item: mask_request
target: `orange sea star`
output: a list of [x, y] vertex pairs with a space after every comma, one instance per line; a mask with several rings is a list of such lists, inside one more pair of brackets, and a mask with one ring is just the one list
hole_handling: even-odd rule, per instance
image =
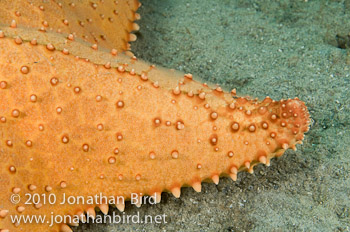
[[[133, 21], [140, 17], [135, 12], [140, 4], [135, 0], [88, 3], [77, 2], [5, 1], [0, 1], [0, 164], [0, 231], [72, 231], [65, 223], [50, 225], [38, 223], [11, 223], [10, 216], [19, 215], [83, 215], [87, 212], [94, 217], [96, 205], [104, 214], [108, 212], [109, 202], [99, 202], [70, 205], [39, 202], [27, 205], [23, 200], [15, 205], [8, 200], [15, 194], [26, 200], [26, 194], [55, 194], [59, 203], [64, 195], [88, 197], [101, 193], [105, 196], [129, 198], [133, 194], [154, 196], [159, 203], [162, 191], [172, 192], [175, 197], [179, 197], [181, 186], [191, 186], [199, 193], [202, 181], [211, 181], [217, 184], [220, 176], [229, 176], [236, 181], [238, 171], [247, 170], [251, 172], [257, 163], [269, 164], [271, 158], [282, 155], [286, 149], [293, 148], [302, 141], [309, 126], [309, 114], [303, 102], [297, 99], [274, 101], [268, 97], [261, 101], [237, 97], [234, 92], [226, 93], [219, 87], [211, 88], [192, 79], [192, 75], [156, 67], [136, 59], [129, 50], [128, 42], [137, 39], [131, 32], [139, 28]], [[120, 211], [124, 210], [124, 202], [119, 202], [115, 204]], [[69, 225], [78, 225], [75, 221]]]

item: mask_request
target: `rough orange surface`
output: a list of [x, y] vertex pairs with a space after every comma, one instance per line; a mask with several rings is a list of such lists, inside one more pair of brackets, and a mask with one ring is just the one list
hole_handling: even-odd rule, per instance
[[140, 4], [137, 0], [105, 1], [83, 1], [79, 0], [73, 1], [59, 0], [51, 1], [41, 1], [37, 0], [25, 1], [2, 0], [0, 3], [0, 24], [9, 25], [13, 27], [32, 28], [38, 31], [45, 32], [54, 32], [71, 34], [88, 42], [107, 48], [114, 48], [120, 51], [127, 50], [129, 46], [128, 42], [136, 39], [135, 35], [129, 33], [138, 29], [138, 25], [133, 22], [140, 17], [135, 12]]
[[[59, 203], [65, 195], [88, 197], [101, 193], [105, 196], [121, 196], [129, 200], [132, 193], [156, 196], [159, 202], [161, 192], [169, 191], [179, 198], [181, 186], [191, 186], [197, 191], [201, 191], [201, 181], [212, 181], [217, 184], [220, 176], [229, 176], [235, 181], [239, 170], [253, 171], [253, 166], [259, 163], [269, 164], [271, 158], [282, 155], [287, 148], [295, 148], [295, 144], [301, 143], [309, 125], [309, 114], [303, 102], [298, 99], [275, 101], [267, 97], [262, 101], [240, 98], [219, 88], [213, 89], [192, 79], [192, 75], [179, 73], [156, 67], [122, 54], [110, 53], [111, 43], [114, 48], [122, 35], [115, 35], [116, 40], [99, 41], [98, 47], [80, 40], [69, 40], [69, 33], [39, 32], [30, 21], [22, 20], [23, 26], [19, 22], [17, 26], [5, 25], [0, 28], [0, 225], [1, 231], [72, 231], [66, 224], [55, 224], [52, 228], [47, 224], [27, 223], [13, 224], [10, 219], [14, 215], [76, 215], [87, 213], [94, 215], [96, 205], [106, 214], [109, 206], [104, 201], [100, 204], [63, 204], [25, 204], [23, 199], [19, 204], [13, 204], [9, 201], [11, 194], [19, 194], [24, 200], [26, 193], [55, 194]], [[20, 4], [16, 2], [12, 4], [1, 2], [6, 10], [1, 12], [1, 21], [8, 25]], [[35, 12], [43, 19], [65, 16], [79, 18], [80, 5], [76, 4], [74, 12], [68, 10], [56, 17]], [[118, 209], [124, 210], [123, 202], [118, 203]], [[52, 8], [51, 3], [45, 6], [45, 10]], [[69, 7], [62, 2], [62, 9]], [[100, 44], [104, 46], [107, 50], [100, 48]], [[99, 28], [104, 31], [103, 23]], [[129, 1], [117, 1], [124, 4]]]

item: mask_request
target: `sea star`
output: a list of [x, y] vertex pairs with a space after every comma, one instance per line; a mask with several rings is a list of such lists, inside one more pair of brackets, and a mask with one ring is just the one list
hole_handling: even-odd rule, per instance
[[[159, 203], [162, 191], [172, 192], [175, 197], [179, 197], [181, 186], [191, 186], [200, 193], [202, 181], [211, 181], [218, 185], [220, 176], [229, 176], [235, 181], [239, 170], [253, 171], [253, 167], [260, 162], [269, 165], [271, 158], [282, 155], [286, 149], [293, 148], [302, 141], [309, 127], [309, 115], [305, 104], [297, 98], [275, 101], [267, 97], [262, 101], [237, 97], [234, 90], [228, 93], [217, 86], [212, 88], [193, 80], [192, 75], [165, 69], [137, 60], [129, 50], [128, 42], [137, 39], [131, 32], [139, 28], [134, 22], [139, 17], [136, 11], [140, 4], [136, 0], [110, 1], [98, 1], [87, 4], [80, 1], [73, 3], [68, 2], [0, 1], [0, 66], [0, 141], [1, 182], [0, 189], [0, 231], [72, 231], [66, 223], [56, 223], [51, 227], [46, 223], [14, 223], [10, 220], [17, 215], [79, 215], [83, 221], [86, 213], [94, 218], [96, 205], [106, 215], [111, 201], [94, 201], [90, 204], [58, 204], [65, 196], [77, 196], [87, 199], [101, 193], [110, 200], [119, 197], [129, 200], [133, 194], [153, 196]], [[117, 209], [123, 211], [125, 206], [123, 201], [115, 201]], [[26, 204], [27, 195], [40, 196], [40, 201], [33, 198]], [[18, 196], [23, 200], [14, 205], [9, 199], [15, 201]], [[56, 202], [48, 201], [50, 196], [56, 196]], [[73, 221], [67, 224], [74, 226], [78, 223]]]

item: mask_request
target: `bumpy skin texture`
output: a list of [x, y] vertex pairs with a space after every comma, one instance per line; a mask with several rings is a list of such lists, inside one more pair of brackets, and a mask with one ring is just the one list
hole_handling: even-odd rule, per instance
[[[10, 215], [30, 215], [37, 214], [50, 216], [52, 211], [55, 215], [79, 215], [85, 212], [93, 214], [95, 206], [99, 207], [104, 213], [108, 212], [108, 204], [92, 205], [49, 204], [25, 205], [23, 201], [14, 206], [8, 199], [15, 192], [25, 199], [25, 193], [55, 194], [59, 203], [64, 195], [89, 197], [101, 193], [106, 196], [121, 196], [128, 200], [132, 193], [157, 196], [158, 200], [162, 191], [169, 191], [179, 198], [181, 186], [191, 186], [198, 192], [202, 181], [219, 182], [219, 176], [230, 176], [234, 181], [239, 170], [253, 171], [253, 166], [260, 162], [268, 164], [271, 158], [282, 155], [285, 150], [301, 142], [309, 125], [309, 115], [303, 102], [297, 99], [276, 101], [267, 98], [262, 101], [239, 98], [218, 88], [214, 89], [193, 80], [191, 75], [186, 75], [155, 67], [121, 54], [115, 56], [101, 49], [93, 48], [77, 38], [73, 41], [66, 39], [66, 34], [43, 33], [23, 28], [2, 27], [0, 33], [0, 223], [0, 231], [71, 231], [66, 224], [56, 224], [50, 228], [48, 224], [24, 223], [13, 225], [10, 219]], [[118, 209], [123, 210], [123, 203], [119, 202]], [[31, 37], [36, 38], [34, 44]]]
[[128, 50], [129, 46], [128, 41], [134, 40], [135, 36], [130, 34], [131, 31], [138, 30], [138, 25], [133, 23], [139, 16], [135, 13], [140, 3], [136, 0], [108, 1], [85, 1], [78, 0], [74, 1], [58, 0], [53, 1], [25, 0], [24, 1], [2, 0], [0, 3], [0, 18], [2, 24], [10, 25], [14, 20], [19, 27], [34, 28], [43, 32], [56, 32], [69, 34], [72, 33], [75, 37], [83, 39], [88, 42], [107, 48], [114, 48], [120, 51]]

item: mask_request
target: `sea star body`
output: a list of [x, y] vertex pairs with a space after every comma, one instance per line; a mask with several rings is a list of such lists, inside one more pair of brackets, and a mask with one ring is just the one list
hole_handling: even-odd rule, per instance
[[[1, 164], [0, 226], [1, 231], [72, 231], [65, 223], [55, 224], [51, 227], [44, 223], [12, 223], [10, 217], [15, 215], [83, 215], [87, 212], [93, 216], [97, 207], [107, 214], [110, 202], [59, 205], [40, 202], [27, 205], [23, 200], [16, 205], [8, 201], [13, 194], [17, 194], [23, 199], [27, 199], [26, 194], [55, 194], [58, 203], [63, 199], [63, 195], [87, 198], [101, 193], [105, 196], [122, 197], [128, 200], [133, 194], [154, 196], [158, 202], [163, 191], [169, 191], [179, 198], [181, 186], [191, 186], [199, 193], [202, 181], [211, 181], [217, 184], [220, 176], [229, 176], [235, 181], [239, 170], [253, 171], [254, 164], [262, 163], [269, 164], [271, 158], [282, 155], [286, 149], [293, 148], [302, 141], [309, 126], [309, 114], [303, 102], [297, 99], [274, 101], [268, 97], [261, 101], [236, 97], [234, 92], [226, 93], [219, 87], [211, 88], [192, 79], [192, 75], [159, 68], [138, 60], [129, 53], [119, 54], [129, 49], [128, 42], [135, 39], [130, 32], [138, 27], [133, 21], [139, 17], [135, 12], [139, 4], [135, 1], [118, 1], [106, 4], [98, 2], [87, 5], [80, 3], [44, 3], [36, 2], [23, 6], [20, 1], [2, 2], [0, 41], [0, 127], [1, 135], [0, 160]], [[120, 33], [115, 34], [110, 31], [117, 20]], [[124, 210], [124, 202], [116, 203], [118, 210]]]

